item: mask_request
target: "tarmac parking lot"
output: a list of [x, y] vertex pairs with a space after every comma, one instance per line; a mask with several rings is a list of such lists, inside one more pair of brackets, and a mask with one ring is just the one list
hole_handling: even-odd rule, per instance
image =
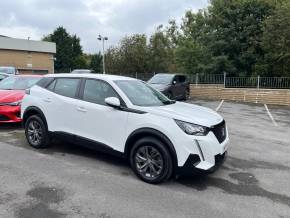
[[288, 107], [199, 100], [189, 101], [217, 110], [226, 120], [230, 134], [230, 145], [227, 159], [222, 167], [214, 173], [207, 176], [203, 175], [179, 178], [160, 185], [149, 185], [136, 178], [126, 162], [120, 159], [63, 142], [55, 142], [50, 149], [36, 150], [32, 149], [26, 142], [22, 128], [18, 125], [5, 125], [0, 127], [0, 217], [23, 217], [27, 218], [52, 217], [95, 217], [106, 218], [129, 217], [172, 217], [176, 218], [189, 217], [290, 217], [290, 108]]

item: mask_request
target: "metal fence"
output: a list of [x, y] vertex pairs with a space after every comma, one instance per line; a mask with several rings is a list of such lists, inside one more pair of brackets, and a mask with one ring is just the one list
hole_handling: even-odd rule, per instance
[[155, 75], [155, 73], [140, 73], [137, 72], [133, 73], [126, 73], [112, 74], [114, 75], [118, 75], [130, 77], [138, 79], [145, 81], [147, 81]]
[[227, 77], [226, 74], [215, 74], [213, 75], [209, 74], [205, 75], [201, 74], [195, 74], [193, 75], [189, 75], [189, 79], [190, 83], [198, 85], [203, 84], [211, 84], [222, 85], [226, 88], [251, 88], [278, 89], [290, 89], [290, 77], [259, 77], [261, 76], [253, 77]]
[[[187, 74], [188, 80], [191, 84], [202, 85], [207, 85], [205, 84], [214, 85], [220, 85], [226, 88], [258, 88], [271, 89], [290, 89], [290, 77], [259, 77], [261, 76], [253, 77], [229, 77], [224, 74]], [[125, 76], [135, 78], [145, 81], [147, 81], [155, 75], [155, 73], [141, 73], [135, 72], [133, 73], [120, 73], [114, 75], [118, 75]]]

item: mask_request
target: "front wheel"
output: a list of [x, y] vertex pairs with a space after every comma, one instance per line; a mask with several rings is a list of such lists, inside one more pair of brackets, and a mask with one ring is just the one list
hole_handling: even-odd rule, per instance
[[130, 155], [130, 163], [133, 170], [136, 175], [145, 182], [153, 184], [157, 184], [163, 182], [172, 175], [173, 168], [172, 165], [172, 161], [171, 156], [168, 150], [163, 143], [156, 139], [152, 137], [147, 137], [142, 139], [141, 139], [136, 142], [131, 150]]
[[44, 148], [48, 147], [50, 140], [49, 134], [46, 126], [42, 119], [37, 115], [32, 115], [34, 116], [29, 117], [26, 122], [25, 125], [25, 134], [28, 142], [32, 147], [37, 148]]

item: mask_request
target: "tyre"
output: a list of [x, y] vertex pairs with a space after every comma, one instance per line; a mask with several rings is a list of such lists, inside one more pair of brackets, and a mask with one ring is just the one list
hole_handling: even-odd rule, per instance
[[162, 142], [153, 137], [146, 137], [137, 141], [133, 146], [130, 152], [130, 161], [131, 167], [136, 175], [142, 180], [148, 183], [153, 184], [157, 184], [163, 182], [171, 177], [173, 170], [172, 158], [168, 150]]
[[37, 115], [33, 115], [28, 118], [25, 124], [25, 132], [26, 138], [29, 144], [34, 148], [45, 148], [49, 146], [50, 140], [50, 139], [46, 124], [44, 122], [41, 118], [41, 117]]

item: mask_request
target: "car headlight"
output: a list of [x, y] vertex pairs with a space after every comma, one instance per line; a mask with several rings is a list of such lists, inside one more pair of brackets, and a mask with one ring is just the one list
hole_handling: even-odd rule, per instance
[[176, 123], [186, 134], [199, 136], [203, 136], [207, 135], [208, 131], [209, 133], [209, 128], [202, 126], [186, 122], [178, 120], [175, 120]]
[[15, 101], [17, 102], [6, 103], [7, 106], [20, 106], [22, 102], [23, 101]]

